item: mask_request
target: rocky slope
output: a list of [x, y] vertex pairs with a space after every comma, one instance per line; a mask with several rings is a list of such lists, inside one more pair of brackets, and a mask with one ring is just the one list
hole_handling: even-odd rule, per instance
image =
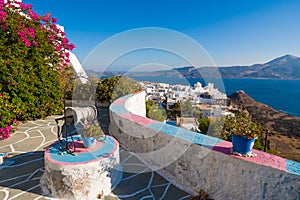
[[292, 116], [282, 112], [275, 110], [271, 107], [265, 104], [259, 103], [261, 102], [256, 102], [253, 98], [249, 97], [246, 93], [242, 91], [238, 91], [229, 96], [231, 103], [236, 106], [245, 108], [249, 113], [254, 121], [255, 121], [261, 125], [268, 128], [276, 133], [276, 135], [270, 135], [269, 138], [271, 142], [271, 148], [278, 152], [280, 156], [286, 157], [286, 158], [298, 161], [300, 162], [300, 118]]
[[229, 96], [229, 97], [234, 104], [245, 107], [254, 120], [259, 123], [270, 128], [279, 133], [282, 135], [285, 135], [291, 137], [299, 137], [300, 140], [300, 119], [299, 117], [295, 117], [279, 111], [275, 110], [271, 107], [265, 104], [259, 103], [261, 102], [256, 102], [253, 98], [249, 97], [245, 92], [241, 91], [237, 92], [236, 92]]

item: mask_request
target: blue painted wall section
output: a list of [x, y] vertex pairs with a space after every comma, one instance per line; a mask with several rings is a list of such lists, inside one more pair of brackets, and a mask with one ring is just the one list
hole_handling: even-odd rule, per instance
[[287, 172], [300, 175], [300, 163], [295, 161], [289, 160], [287, 158], [286, 163], [286, 168]]
[[206, 148], [211, 148], [223, 140], [213, 137], [206, 135], [201, 134], [191, 131], [184, 129], [171, 125], [159, 122], [146, 126], [157, 131], [163, 133], [174, 136], [174, 137], [183, 139], [187, 141], [198, 145], [208, 147]]
[[[207, 148], [212, 148], [222, 142], [224, 142], [224, 140], [207, 135], [200, 134], [195, 132], [180, 128], [179, 127], [160, 122], [156, 122], [146, 126], [147, 127], [155, 130], [159, 132], [173, 136], [195, 144], [201, 146], [203, 146]], [[295, 161], [287, 160], [286, 161], [286, 170], [287, 172], [295, 174], [300, 175], [300, 163]], [[110, 106], [110, 110], [119, 115], [121, 114], [125, 114], [130, 113], [124, 106], [124, 104], [113, 104]], [[122, 97], [122, 99], [127, 99], [135, 95], [133, 94]]]
[[125, 105], [119, 104], [113, 104], [110, 106], [110, 110], [119, 115], [122, 114], [126, 114], [130, 112], [123, 106]]

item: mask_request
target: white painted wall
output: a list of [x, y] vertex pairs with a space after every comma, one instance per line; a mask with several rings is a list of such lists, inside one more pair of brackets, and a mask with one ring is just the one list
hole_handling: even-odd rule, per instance
[[146, 117], [146, 112], [145, 97], [146, 95], [144, 90], [143, 92], [141, 92], [128, 99], [125, 103], [125, 108], [132, 113], [143, 117]]
[[[69, 57], [71, 64], [71, 66], [74, 70], [76, 74], [80, 77], [81, 77], [80, 80], [82, 83], [83, 84], [85, 84], [87, 81], [88, 76], [87, 75], [81, 64], [76, 56], [76, 55], [71, 52], [69, 52], [70, 56]], [[82, 78], [83, 77], [85, 78]]]
[[[175, 184], [191, 193], [197, 194], [201, 188], [213, 198], [217, 200], [232, 199], [298, 199], [300, 192], [300, 176], [275, 168], [261, 165], [250, 162], [227, 155], [196, 144], [191, 144], [181, 157], [167, 166], [159, 170], [162, 175]], [[110, 117], [111, 123], [110, 127], [112, 135], [117, 138], [121, 146], [130, 151], [142, 153], [154, 152], [164, 147], [174, 140], [178, 143], [185, 143], [180, 138], [175, 139], [174, 137], [141, 125], [122, 117], [110, 110]], [[125, 107], [130, 111], [138, 111], [138, 108], [143, 109], [144, 101], [143, 95], [139, 94], [128, 99], [128, 103], [125, 103]], [[156, 157], [150, 157], [146, 160], [142, 160], [152, 168], [159, 166], [162, 161]]]

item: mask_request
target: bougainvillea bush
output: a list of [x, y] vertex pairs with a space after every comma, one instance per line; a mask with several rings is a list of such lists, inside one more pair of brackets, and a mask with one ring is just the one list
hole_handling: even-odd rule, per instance
[[61, 112], [62, 108], [61, 100], [62, 96], [62, 87], [63, 77], [65, 73], [69, 68], [69, 55], [68, 51], [75, 47], [66, 37], [64, 32], [56, 25], [57, 19], [48, 14], [41, 16], [34, 12], [31, 5], [18, 2], [0, 0], [0, 102], [0, 139], [4, 139], [9, 136], [8, 132], [13, 132], [12, 124], [18, 120], [36, 119]]

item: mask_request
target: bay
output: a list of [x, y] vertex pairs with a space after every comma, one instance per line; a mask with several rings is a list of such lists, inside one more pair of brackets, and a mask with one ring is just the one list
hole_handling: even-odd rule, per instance
[[159, 82], [171, 84], [177, 84], [192, 85], [197, 82], [201, 82], [204, 87], [208, 82], [213, 82], [218, 89], [223, 92], [229, 95], [237, 91], [242, 90], [246, 92], [249, 96], [253, 98], [257, 101], [268, 105], [272, 107], [277, 110], [279, 110], [294, 116], [300, 116], [300, 80], [257, 79], [240, 78], [230, 79], [210, 79], [206, 80], [197, 78], [181, 78], [175, 77], [153, 76], [129, 76], [138, 81], [142, 81]]

